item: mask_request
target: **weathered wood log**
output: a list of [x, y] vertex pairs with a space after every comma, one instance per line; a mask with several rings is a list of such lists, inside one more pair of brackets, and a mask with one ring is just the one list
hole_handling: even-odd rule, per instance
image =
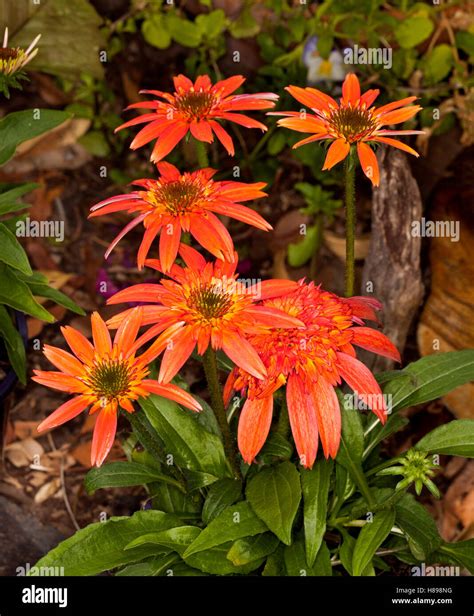
[[[421, 238], [412, 236], [412, 222], [422, 218], [422, 202], [418, 186], [412, 174], [405, 154], [391, 148], [383, 148], [379, 154], [380, 176], [380, 187], [375, 189], [373, 194], [371, 243], [363, 271], [362, 294], [368, 295], [372, 294], [383, 303], [383, 315], [384, 331], [402, 352], [404, 347], [410, 326], [422, 300], [424, 288], [422, 283], [420, 263]], [[374, 371], [381, 371], [394, 366], [392, 361], [372, 354], [363, 356], [367, 363]]]

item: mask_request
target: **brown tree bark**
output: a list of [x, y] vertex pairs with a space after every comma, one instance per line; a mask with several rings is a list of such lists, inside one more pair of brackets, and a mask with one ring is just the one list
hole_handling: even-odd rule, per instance
[[[380, 174], [380, 186], [373, 192], [371, 246], [363, 269], [362, 294], [367, 295], [372, 294], [383, 303], [383, 329], [402, 353], [410, 326], [423, 298], [423, 288], [420, 263], [421, 238], [412, 234], [412, 222], [420, 219], [422, 215], [422, 203], [419, 188], [411, 172], [406, 155], [392, 148], [382, 148], [379, 156]], [[391, 368], [394, 364], [391, 360], [371, 354], [364, 357], [370, 368], [377, 372]]]

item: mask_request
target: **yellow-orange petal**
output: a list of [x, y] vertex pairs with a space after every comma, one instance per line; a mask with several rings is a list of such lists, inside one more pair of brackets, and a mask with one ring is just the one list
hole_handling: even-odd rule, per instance
[[148, 391], [174, 401], [190, 409], [198, 412], [202, 410], [202, 407], [198, 401], [193, 398], [189, 393], [177, 386], [171, 383], [164, 384], [153, 380], [144, 380], [142, 386]]
[[273, 409], [273, 396], [269, 395], [261, 399], [246, 400], [239, 417], [238, 430], [238, 446], [241, 454], [244, 460], [247, 464], [251, 464], [263, 446], [268, 435], [271, 425]]
[[387, 137], [376, 136], [375, 141], [384, 143], [401, 150], [411, 154], [417, 157], [420, 155], [414, 149], [402, 142], [398, 140]]
[[52, 364], [68, 375], [73, 376], [78, 376], [83, 374], [84, 370], [83, 364], [71, 354], [59, 348], [53, 347], [49, 345], [44, 345], [44, 354]]
[[370, 146], [363, 142], [357, 142], [357, 151], [361, 166], [364, 173], [371, 181], [374, 186], [379, 186], [380, 177], [378, 164], [375, 153], [370, 147]]
[[90, 341], [81, 333], [70, 326], [61, 327], [61, 331], [70, 348], [79, 359], [84, 362], [90, 362], [94, 356], [94, 348]]
[[354, 73], [349, 73], [346, 77], [343, 83], [342, 90], [343, 98], [343, 102], [347, 104], [351, 104], [353, 106], [357, 103], [359, 99], [361, 94], [359, 81], [357, 77]]
[[137, 335], [142, 323], [142, 317], [143, 311], [142, 307], [135, 307], [122, 321], [118, 328], [114, 338], [114, 345], [116, 345], [119, 351], [123, 352], [124, 356], [128, 357], [130, 349], [135, 341]]
[[91, 465], [100, 467], [109, 453], [114, 441], [117, 427], [117, 404], [112, 403], [100, 411], [97, 417], [94, 429], [92, 442], [91, 455]]
[[316, 457], [318, 446], [318, 426], [316, 412], [312, 399], [305, 391], [304, 385], [299, 376], [291, 375], [288, 379], [286, 393], [288, 412], [292, 433], [300, 460], [300, 463], [306, 468], [312, 468]]
[[328, 170], [346, 158], [349, 153], [350, 149], [350, 145], [342, 138], [341, 138], [334, 141], [329, 148], [327, 152], [326, 158], [323, 166], [323, 170]]
[[316, 413], [320, 439], [322, 444], [325, 457], [335, 458], [338, 452], [341, 434], [341, 415], [339, 402], [333, 386], [322, 377], [315, 382], [311, 384], [310, 393]]
[[190, 327], [183, 327], [173, 338], [169, 347], [165, 352], [162, 359], [158, 380], [161, 383], [168, 383], [174, 377], [190, 356], [194, 348], [196, 343], [192, 335]]
[[224, 330], [222, 333], [222, 347], [227, 356], [237, 365], [254, 376], [259, 379], [265, 378], [267, 374], [265, 366], [252, 345], [239, 334], [230, 330]]
[[63, 404], [37, 426], [38, 432], [43, 432], [57, 427], [79, 415], [89, 404], [87, 400], [84, 396], [78, 396], [69, 400]]
[[104, 354], [109, 353], [112, 349], [112, 344], [111, 340], [110, 333], [105, 323], [98, 312], [94, 312], [91, 317], [92, 333], [94, 345], [99, 354]]
[[169, 223], [163, 227], [160, 237], [159, 252], [161, 265], [163, 273], [168, 273], [173, 265], [177, 255], [180, 243], [181, 231], [179, 224], [174, 224]]

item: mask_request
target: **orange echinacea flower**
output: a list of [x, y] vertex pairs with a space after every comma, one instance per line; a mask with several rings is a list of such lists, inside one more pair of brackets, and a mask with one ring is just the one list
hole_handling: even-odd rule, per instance
[[141, 324], [142, 307], [132, 310], [122, 322], [115, 335], [113, 343], [105, 323], [96, 311], [91, 318], [93, 344], [78, 331], [69, 326], [62, 328], [62, 332], [73, 354], [56, 347], [45, 345], [44, 354], [60, 372], [35, 370], [33, 380], [48, 387], [73, 394], [73, 398], [64, 403], [38, 426], [39, 432], [54, 428], [77, 416], [90, 405], [90, 414], [98, 412], [93, 435], [91, 455], [91, 465], [100, 466], [110, 451], [115, 437], [117, 422], [117, 412], [119, 407], [130, 413], [134, 412], [133, 401], [153, 393], [173, 400], [195, 411], [203, 409], [190, 394], [173, 384], [163, 384], [145, 377], [149, 375], [148, 364], [166, 347], [166, 342], [158, 338], [149, 349], [139, 356], [135, 356], [137, 349], [136, 337]]
[[[148, 302], [151, 306], [144, 306], [144, 324], [156, 323], [136, 341], [142, 344], [160, 334], [162, 339], [167, 338], [171, 341], [163, 356], [158, 381], [166, 383], [173, 378], [189, 357], [197, 344], [197, 352], [202, 355], [210, 345], [215, 350], [222, 349], [231, 360], [258, 379], [266, 376], [266, 370], [256, 351], [246, 339], [247, 332], [262, 332], [272, 326], [297, 328], [305, 326], [300, 320], [270, 306], [258, 305], [256, 299], [267, 299], [283, 295], [297, 288], [297, 283], [286, 280], [251, 281], [248, 287], [245, 281], [239, 281], [235, 272], [237, 265], [237, 254], [233, 263], [218, 260], [214, 263], [208, 262], [194, 249], [182, 243], [179, 252], [187, 267], [175, 265], [170, 270], [170, 279], [162, 279], [159, 284], [138, 284], [118, 292], [108, 300], [109, 305], [125, 302]], [[131, 311], [127, 310], [108, 320], [109, 327], [117, 327]], [[147, 259], [146, 264], [162, 272], [159, 260]], [[169, 328], [175, 329], [168, 335]]]
[[227, 120], [248, 128], [259, 128], [263, 131], [268, 130], [265, 125], [247, 116], [234, 113], [240, 111], [263, 110], [274, 107], [274, 101], [278, 99], [278, 95], [271, 93], [264, 93], [233, 95], [232, 93], [244, 83], [245, 77], [238, 75], [219, 81], [213, 86], [208, 75], [199, 76], [194, 83], [182, 74], [174, 78], [175, 92], [171, 94], [155, 90], [145, 90], [141, 92], [159, 97], [165, 101], [155, 100], [131, 104], [127, 109], [138, 108], [151, 110], [123, 124], [117, 130], [147, 122], [147, 126], [141, 129], [132, 142], [130, 147], [134, 150], [157, 138], [150, 160], [154, 162], [161, 160], [190, 132], [193, 137], [201, 142], [212, 143], [215, 135], [230, 155], [234, 156], [234, 148], [232, 138], [217, 120]]
[[305, 323], [306, 329], [280, 329], [276, 327], [261, 334], [248, 336], [248, 341], [257, 351], [267, 371], [267, 378], [259, 381], [241, 369], [234, 369], [227, 381], [224, 393], [226, 404], [234, 390], [241, 390], [248, 396], [239, 418], [238, 435], [239, 448], [245, 461], [251, 463], [262, 447], [270, 430], [273, 408], [273, 393], [286, 383], [286, 397], [292, 433], [301, 462], [306, 468], [311, 468], [315, 460], [320, 437], [325, 456], [334, 458], [338, 452], [341, 429], [340, 405], [334, 388], [344, 380], [357, 395], [377, 416], [383, 424], [386, 418], [386, 405], [379, 386], [369, 369], [357, 359], [353, 345], [399, 361], [401, 356], [389, 339], [379, 331], [363, 326], [363, 319], [376, 319], [375, 310], [381, 307], [375, 299], [361, 297], [341, 298], [314, 285], [300, 280], [297, 290], [283, 297], [263, 301], [264, 307], [281, 310]]
[[138, 214], [121, 232], [110, 245], [106, 253], [106, 259], [118, 242], [130, 229], [143, 222], [145, 232], [137, 256], [138, 267], [142, 269], [154, 238], [160, 233], [159, 255], [163, 272], [167, 273], [174, 262], [180, 245], [181, 231], [190, 232], [196, 240], [216, 257], [228, 261], [233, 261], [234, 250], [232, 240], [227, 230], [214, 213], [226, 215], [266, 231], [272, 228], [259, 214], [239, 203], [267, 196], [262, 190], [266, 183], [250, 184], [232, 181], [213, 181], [212, 176], [217, 172], [210, 168], [181, 174], [176, 167], [166, 162], [156, 164], [161, 175], [158, 180], [147, 179], [139, 180], [132, 183], [142, 188], [129, 193], [112, 197], [103, 201], [92, 207], [89, 218], [125, 210]]
[[269, 115], [282, 115], [287, 117], [278, 121], [278, 125], [300, 132], [315, 134], [295, 144], [294, 148], [313, 142], [327, 139], [332, 141], [327, 153], [323, 170], [328, 170], [346, 158], [352, 145], [356, 145], [359, 159], [364, 173], [375, 186], [379, 186], [379, 170], [376, 156], [368, 143], [384, 143], [400, 149], [418, 157], [418, 153], [410, 147], [391, 136], [398, 135], [407, 135], [420, 134], [424, 131], [400, 130], [386, 130], [385, 126], [405, 122], [421, 110], [420, 106], [410, 104], [418, 98], [413, 96], [390, 103], [378, 108], [372, 106], [379, 93], [379, 89], [371, 89], [361, 94], [359, 80], [355, 74], [351, 73], [346, 76], [342, 89], [342, 97], [339, 104], [330, 96], [314, 88], [306, 87], [289, 86], [285, 89], [299, 102], [309, 107], [314, 111], [314, 115], [300, 112], [270, 112]]

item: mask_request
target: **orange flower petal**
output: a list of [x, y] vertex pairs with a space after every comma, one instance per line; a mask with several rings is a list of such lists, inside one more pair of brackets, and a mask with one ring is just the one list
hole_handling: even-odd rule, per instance
[[86, 337], [81, 333], [70, 326], [61, 327], [61, 331], [68, 345], [75, 355], [83, 362], [90, 362], [94, 356], [94, 347]]
[[359, 81], [357, 77], [354, 73], [349, 73], [346, 77], [343, 83], [342, 89], [343, 101], [346, 104], [356, 105], [360, 98], [361, 94]]
[[43, 432], [57, 427], [79, 415], [88, 405], [87, 398], [80, 395], [69, 400], [63, 404], [44, 420], [39, 425], [37, 429], [38, 432]]
[[373, 151], [365, 142], [357, 142], [357, 149], [358, 155], [363, 172], [371, 181], [374, 186], [379, 186], [380, 177], [378, 164], [375, 153]]
[[151, 158], [152, 162], [157, 162], [159, 161], [172, 151], [176, 144], [185, 136], [188, 131], [188, 125], [183, 122], [174, 122], [161, 133], [153, 149]]
[[234, 156], [235, 152], [233, 141], [231, 137], [225, 129], [217, 122], [213, 120], [209, 120], [209, 123], [216, 136], [221, 143], [224, 147], [230, 156]]
[[207, 121], [203, 120], [204, 121], [195, 121], [190, 124], [190, 130], [192, 135], [198, 140], [202, 142], [213, 143], [213, 135], [211, 127]]
[[318, 426], [315, 407], [311, 398], [305, 391], [304, 384], [298, 376], [293, 375], [288, 378], [286, 393], [288, 412], [292, 433], [301, 464], [306, 468], [312, 468], [316, 457], [318, 446]]
[[238, 430], [238, 446], [244, 460], [247, 464], [251, 464], [263, 446], [268, 435], [272, 421], [273, 405], [273, 396], [271, 395], [260, 399], [246, 400], [239, 417]]
[[111, 340], [110, 333], [105, 323], [98, 312], [94, 312], [91, 317], [92, 333], [95, 348], [101, 355], [108, 353], [112, 350], [112, 344]]
[[177, 256], [181, 237], [181, 229], [179, 224], [174, 224], [169, 223], [163, 227], [160, 237], [159, 251], [160, 257], [160, 261], [163, 273], [168, 273], [170, 270]]
[[377, 136], [376, 141], [379, 142], [385, 143], [393, 147], [397, 148], [413, 155], [419, 158], [419, 154], [415, 150], [404, 143], [398, 140], [387, 137], [383, 137]]
[[123, 320], [118, 328], [114, 338], [114, 345], [123, 353], [125, 357], [128, 357], [129, 351], [135, 340], [142, 323], [142, 315], [143, 311], [141, 307], [137, 307], [132, 309]]
[[44, 354], [52, 364], [68, 375], [73, 376], [80, 376], [83, 374], [84, 370], [83, 364], [71, 354], [61, 349], [47, 345], [44, 345]]
[[100, 467], [109, 453], [114, 441], [117, 427], [117, 405], [112, 404], [100, 410], [95, 425], [93, 435], [91, 453], [91, 465]]
[[213, 213], [207, 211], [207, 214], [197, 218], [193, 218], [190, 232], [201, 245], [218, 258], [229, 261], [233, 261], [234, 248], [231, 236], [225, 227]]
[[35, 370], [35, 374], [32, 378], [33, 381], [57, 390], [72, 393], [81, 393], [84, 389], [84, 384], [75, 377], [67, 375], [62, 372], [46, 371]]
[[143, 387], [148, 391], [174, 401], [194, 411], [201, 411], [202, 407], [189, 393], [177, 386], [171, 383], [165, 384], [152, 380], [145, 380], [143, 383]]
[[158, 233], [160, 232], [161, 226], [161, 222], [157, 221], [147, 228], [145, 232], [138, 251], [137, 258], [137, 264], [139, 269], [143, 269], [144, 264], [151, 246]]
[[383, 424], [386, 420], [386, 406], [381, 389], [370, 370], [360, 361], [348, 355], [339, 352], [337, 353], [339, 374], [357, 395], [377, 416]]
[[341, 138], [334, 141], [329, 148], [327, 152], [326, 158], [323, 166], [323, 170], [328, 170], [330, 169], [343, 160], [344, 160], [349, 153], [350, 149], [350, 145], [345, 140]]
[[178, 372], [190, 356], [196, 344], [189, 327], [185, 327], [173, 337], [172, 344], [165, 352], [162, 359], [158, 380], [161, 383], [168, 383]]
[[353, 338], [352, 343], [355, 345], [382, 356], [387, 357], [395, 361], [400, 362], [401, 360], [400, 354], [398, 350], [388, 337], [381, 332], [367, 327], [358, 327], [353, 329]]
[[258, 354], [251, 344], [239, 334], [235, 332], [227, 330], [222, 330], [222, 347], [227, 356], [237, 365], [257, 378], [261, 379], [265, 377], [267, 373], [264, 365]]
[[325, 457], [335, 458], [339, 448], [341, 433], [341, 415], [339, 402], [334, 387], [323, 378], [321, 378], [311, 384], [311, 395], [316, 412], [319, 433]]

